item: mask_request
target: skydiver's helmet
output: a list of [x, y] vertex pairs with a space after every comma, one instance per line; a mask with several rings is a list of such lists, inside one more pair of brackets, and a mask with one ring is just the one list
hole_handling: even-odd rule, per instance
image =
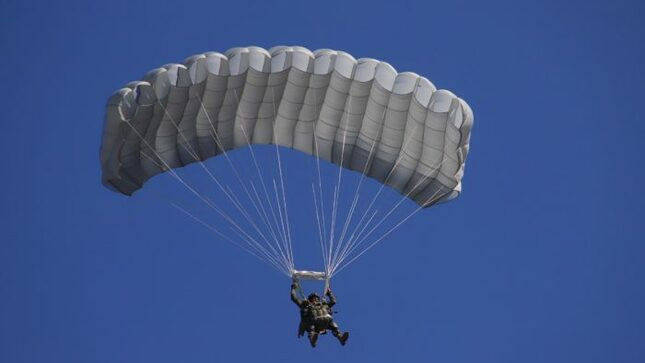
[[320, 301], [320, 297], [316, 293], [312, 293], [308, 296], [307, 300], [312, 303], [318, 302]]

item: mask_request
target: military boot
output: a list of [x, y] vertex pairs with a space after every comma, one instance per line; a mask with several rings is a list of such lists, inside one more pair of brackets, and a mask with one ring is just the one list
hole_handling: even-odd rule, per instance
[[310, 333], [309, 336], [310, 343], [312, 347], [316, 347], [316, 345], [318, 337], [318, 333]]
[[343, 332], [345, 333], [340, 333], [336, 335], [341, 345], [343, 346], [345, 345], [347, 341], [349, 336], [349, 332]]

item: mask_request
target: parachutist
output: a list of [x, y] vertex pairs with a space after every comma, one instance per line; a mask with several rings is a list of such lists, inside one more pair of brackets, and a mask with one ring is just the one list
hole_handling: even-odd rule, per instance
[[[111, 190], [130, 196], [163, 170], [191, 194], [220, 216], [213, 226], [192, 212], [172, 203], [175, 208], [199, 224], [286, 275], [294, 278], [290, 298], [299, 306], [301, 315], [299, 337], [307, 332], [314, 347], [320, 334], [330, 330], [344, 346], [349, 333], [342, 333], [332, 318], [333, 294], [326, 288], [322, 297], [314, 294], [299, 299], [296, 290], [301, 279], [328, 282], [333, 275], [346, 267], [424, 208], [455, 198], [460, 194], [474, 116], [467, 103], [448, 90], [438, 89], [428, 79], [411, 72], [398, 72], [388, 63], [368, 58], [358, 60], [346, 52], [327, 49], [313, 51], [297, 46], [277, 46], [267, 50], [253, 46], [232, 48], [224, 53], [208, 52], [189, 57], [181, 64], [166, 64], [147, 73], [142, 80], [129, 83], [112, 94], [107, 101], [99, 159], [102, 173], [101, 182]], [[351, 218], [351, 208], [344, 227], [359, 233], [355, 238], [342, 238], [338, 241], [320, 238], [324, 271], [295, 270], [289, 220], [285, 176], [280, 151], [284, 147], [312, 156], [318, 166], [318, 186], [312, 185], [314, 208], [320, 204], [319, 227], [325, 227], [323, 202], [336, 206], [340, 196], [341, 170], [351, 169], [382, 184], [400, 192], [403, 197], [367, 232], [363, 232], [386, 204], [375, 204], [380, 188], [358, 223]], [[192, 184], [173, 169], [198, 162], [206, 175], [223, 194], [216, 200], [206, 197], [200, 184]], [[255, 152], [270, 152], [265, 144], [274, 145], [279, 183], [272, 179], [280, 219], [273, 211], [263, 172], [273, 174], [272, 163], [260, 168]], [[228, 151], [247, 147], [252, 160], [239, 158], [240, 165], [254, 164], [258, 178], [251, 181], [252, 195], [239, 174], [235, 161], [229, 158]], [[333, 202], [324, 200], [323, 187], [319, 159], [330, 161], [339, 167]], [[233, 173], [237, 178], [237, 187], [229, 188], [204, 162], [219, 155], [227, 159], [231, 169], [222, 170], [222, 175]], [[396, 211], [406, 198], [420, 206], [405, 217]], [[239, 212], [230, 216], [219, 208], [220, 200], [233, 205]], [[258, 190], [264, 193], [273, 215], [272, 222], [268, 217]], [[393, 226], [379, 235], [372, 233], [382, 224]], [[258, 213], [245, 213], [245, 205], [250, 202]], [[265, 224], [273, 239], [266, 238], [259, 224]], [[227, 227], [232, 228], [238, 238], [219, 231]], [[296, 208], [307, 208], [302, 197]], [[279, 241], [274, 231], [279, 231], [284, 244]], [[360, 194], [357, 188], [353, 204]]]
[[306, 331], [312, 347], [315, 347], [319, 334], [325, 334], [328, 329], [331, 330], [333, 335], [339, 340], [340, 344], [344, 346], [349, 336], [348, 332], [341, 332], [339, 326], [334, 321], [332, 316], [333, 312], [331, 309], [336, 303], [336, 299], [329, 286], [325, 293], [328, 299], [322, 299], [315, 293], [311, 293], [306, 300], [299, 299], [297, 294], [298, 284], [297, 280], [293, 280], [291, 287], [291, 299], [300, 309], [300, 313], [301, 319], [298, 331], [298, 337], [301, 337]]

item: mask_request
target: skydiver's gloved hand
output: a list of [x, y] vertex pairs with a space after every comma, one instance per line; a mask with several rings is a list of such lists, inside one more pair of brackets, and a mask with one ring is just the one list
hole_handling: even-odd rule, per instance
[[291, 288], [294, 289], [298, 288], [298, 280], [294, 278], [292, 280]]

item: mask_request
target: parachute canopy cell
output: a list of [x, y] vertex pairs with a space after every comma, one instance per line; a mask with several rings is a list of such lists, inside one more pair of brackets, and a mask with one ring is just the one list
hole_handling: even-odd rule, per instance
[[181, 64], [168, 64], [147, 73], [142, 80], [129, 83], [110, 97], [107, 104], [100, 154], [103, 185], [129, 196], [156, 174], [215, 156], [226, 150], [254, 144], [273, 144], [294, 149], [364, 174], [401, 192], [424, 207], [459, 195], [474, 114], [466, 103], [448, 90], [437, 90], [429, 80], [414, 73], [399, 73], [388, 63], [368, 58], [355, 59], [349, 53], [326, 49], [312, 51], [298, 46], [278, 46], [268, 50], [258, 47], [233, 48], [224, 53], [210, 52], [189, 57]]

